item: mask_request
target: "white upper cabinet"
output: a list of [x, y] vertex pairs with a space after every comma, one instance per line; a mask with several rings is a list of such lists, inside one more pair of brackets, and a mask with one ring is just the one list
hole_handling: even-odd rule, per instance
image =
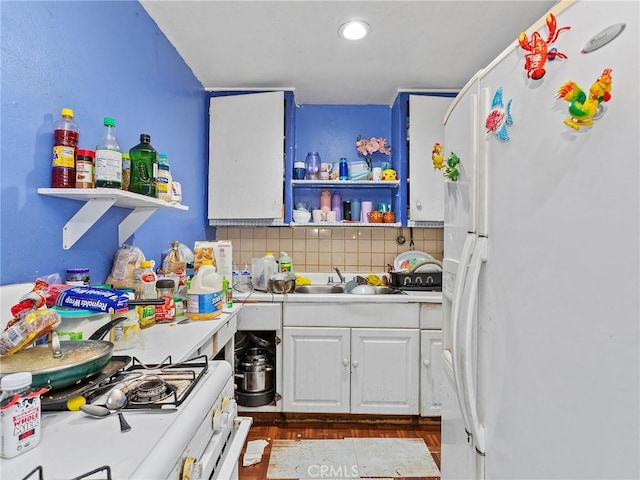
[[443, 122], [445, 114], [453, 98], [433, 96], [409, 95], [409, 175], [410, 179], [409, 188], [409, 222], [444, 222], [444, 189], [445, 179], [443, 175], [444, 170], [434, 170], [431, 153], [436, 142], [440, 143], [444, 149], [444, 133]]
[[208, 217], [211, 225], [248, 221], [282, 221], [283, 213], [284, 145], [284, 92], [268, 92], [214, 97], [210, 98], [208, 212]]

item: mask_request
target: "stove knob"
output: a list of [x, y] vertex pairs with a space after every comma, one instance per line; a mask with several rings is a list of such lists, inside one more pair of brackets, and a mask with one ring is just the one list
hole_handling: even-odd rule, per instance
[[202, 468], [200, 462], [196, 458], [192, 457], [186, 457], [183, 462], [182, 470], [180, 480], [200, 480], [202, 473]]
[[227, 396], [224, 396], [222, 402], [222, 410], [225, 411], [226, 411], [230, 400], [231, 400], [231, 398]]
[[219, 409], [215, 409], [214, 414], [213, 412], [212, 426], [214, 431], [220, 430], [222, 427], [222, 411]]

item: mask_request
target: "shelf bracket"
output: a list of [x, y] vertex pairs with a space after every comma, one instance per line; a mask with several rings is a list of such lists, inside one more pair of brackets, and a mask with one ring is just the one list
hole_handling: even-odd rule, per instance
[[118, 238], [119, 246], [122, 246], [127, 239], [152, 215], [157, 211], [158, 207], [137, 207], [131, 211], [131, 213], [118, 225]]
[[88, 231], [105, 212], [115, 204], [117, 198], [94, 198], [87, 201], [77, 213], [67, 222], [63, 228], [63, 249], [68, 250]]

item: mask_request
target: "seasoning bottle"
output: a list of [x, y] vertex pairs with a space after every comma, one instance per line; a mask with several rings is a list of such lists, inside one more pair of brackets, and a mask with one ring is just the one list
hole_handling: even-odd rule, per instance
[[136, 299], [150, 299], [157, 298], [156, 291], [156, 285], [157, 277], [153, 269], [153, 262], [149, 260], [140, 261], [140, 268], [134, 269], [134, 276], [133, 280], [134, 284], [134, 288], [136, 295]]
[[122, 183], [122, 155], [120, 146], [115, 135], [115, 120], [110, 117], [104, 117], [104, 133], [99, 143], [97, 144], [95, 154], [95, 183], [96, 187], [121, 189]]
[[122, 153], [122, 190], [129, 191], [130, 187], [130, 158], [129, 153]]
[[78, 149], [76, 154], [75, 169], [75, 188], [94, 188], [94, 178], [95, 152], [91, 150]]
[[157, 153], [150, 143], [150, 135], [144, 133], [140, 135], [140, 143], [129, 150], [131, 168], [130, 191], [136, 193], [152, 197], [156, 197], [156, 189], [155, 178], [157, 174]]
[[159, 279], [156, 283], [157, 298], [164, 299], [164, 305], [157, 305], [155, 309], [156, 323], [166, 323], [173, 322], [175, 318], [175, 309], [174, 292], [175, 284], [172, 279]]
[[156, 198], [170, 202], [172, 201], [172, 176], [170, 172], [170, 165], [166, 154], [160, 154], [158, 162], [158, 169], [156, 181]]
[[61, 116], [54, 124], [54, 143], [52, 155], [52, 161], [51, 184], [52, 188], [71, 188], [75, 187], [75, 157], [79, 139], [79, 127], [73, 118], [73, 110], [68, 108], [63, 108], [61, 112]]
[[32, 376], [31, 372], [21, 372], [4, 376], [0, 383], [1, 392], [0, 397], [0, 408], [1, 444], [0, 456], [4, 458], [12, 458], [33, 448], [39, 444], [41, 436], [40, 432], [41, 408], [40, 395], [44, 390], [33, 391], [31, 388]]

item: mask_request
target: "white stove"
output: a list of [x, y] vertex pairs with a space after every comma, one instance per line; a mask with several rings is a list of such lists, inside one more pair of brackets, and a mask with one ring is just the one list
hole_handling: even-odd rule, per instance
[[[28, 478], [53, 480], [74, 478], [156, 480], [162, 479], [185, 480], [238, 478], [237, 471], [238, 460], [252, 422], [251, 418], [238, 417], [231, 366], [227, 361], [209, 361], [201, 372], [201, 376], [187, 395], [170, 406], [177, 409], [170, 413], [158, 413], [140, 409], [135, 405], [122, 411], [131, 428], [129, 432], [121, 432], [117, 415], [111, 415], [105, 418], [93, 418], [80, 411], [43, 411], [41, 428], [42, 442], [34, 449], [11, 459], [0, 459], [0, 471], [4, 479], [24, 479], [41, 466], [41, 470]], [[96, 472], [84, 477], [89, 472]]]

